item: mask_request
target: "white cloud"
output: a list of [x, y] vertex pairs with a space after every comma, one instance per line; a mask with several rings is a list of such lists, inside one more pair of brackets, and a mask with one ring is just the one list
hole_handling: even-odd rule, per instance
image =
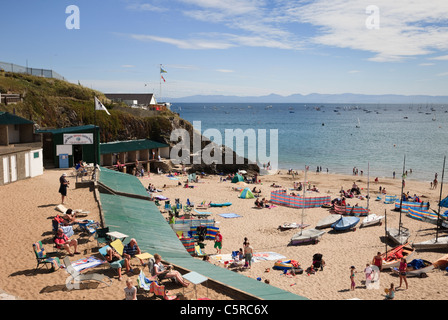
[[434, 63], [420, 63], [419, 66], [429, 66], [436, 65]]
[[126, 64], [124, 65], [120, 66], [123, 68], [135, 68], [135, 65]]
[[[206, 23], [210, 26], [217, 25], [209, 31], [179, 37], [155, 35], [132, 35], [133, 38], [142, 41], [156, 41], [174, 45], [182, 49], [227, 49], [235, 47], [262, 47], [292, 50], [325, 46], [363, 51], [372, 54], [368, 60], [378, 62], [398, 62], [419, 56], [439, 54], [448, 50], [448, 1], [442, 0], [421, 1], [417, 0], [374, 0], [297, 0], [278, 0], [274, 1], [262, 0], [179, 0], [176, 10], [180, 10], [186, 17]], [[377, 29], [368, 28], [368, 24], [373, 16], [375, 23], [379, 23]], [[379, 9], [378, 14], [365, 10], [372, 5]], [[448, 60], [448, 56], [442, 56], [434, 60]], [[153, 10], [152, 6], [148, 5], [146, 10]]]
[[347, 72], [351, 74], [359, 73], [361, 71], [357, 70], [351, 70]]
[[217, 69], [216, 71], [223, 73], [231, 73], [235, 72], [234, 70], [224, 69]]
[[441, 60], [443, 61], [448, 60], [448, 55], [443, 55], [445, 56], [441, 56], [430, 58], [432, 60]]
[[146, 3], [143, 4], [139, 3], [134, 3], [129, 5], [128, 4], [127, 9], [129, 9], [139, 11], [143, 11], [160, 12], [164, 12], [169, 10], [166, 8], [161, 7]]
[[370, 17], [366, 13], [367, 6], [371, 5], [373, 1], [357, 0], [317, 0], [299, 8], [291, 4], [289, 11], [291, 17], [295, 18], [298, 23], [308, 23], [318, 28], [317, 35], [312, 38], [312, 42], [322, 45], [360, 50], [374, 53], [376, 55], [368, 60], [381, 62], [388, 61], [401, 61], [408, 57], [430, 54], [439, 50], [448, 50], [448, 29], [446, 25], [448, 17], [448, 2], [444, 0], [420, 1], [415, 0], [409, 1], [400, 0], [396, 1], [377, 0], [373, 3], [379, 8], [379, 29], [367, 29], [366, 20]]

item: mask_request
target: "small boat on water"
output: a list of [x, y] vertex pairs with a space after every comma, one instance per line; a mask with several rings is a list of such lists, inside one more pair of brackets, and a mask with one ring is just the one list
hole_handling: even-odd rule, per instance
[[371, 226], [376, 225], [381, 225], [382, 223], [382, 218], [383, 220], [384, 216], [378, 216], [375, 214], [371, 214], [367, 216], [366, 216], [361, 223], [360, 228], [363, 227]]
[[319, 242], [320, 238], [322, 237], [325, 232], [326, 231], [319, 230], [312, 228], [314, 229], [302, 230], [299, 232], [292, 236], [290, 243], [291, 245], [295, 245], [311, 243], [315, 244]]
[[355, 231], [356, 230], [355, 226], [357, 225], [360, 220], [360, 218], [351, 216], [342, 216], [339, 220], [332, 224], [331, 227], [336, 231], [342, 231], [351, 230]]
[[401, 226], [400, 229], [394, 228], [387, 228], [386, 231], [387, 237], [393, 241], [397, 244], [402, 244], [407, 243], [410, 236], [410, 232], [408, 228]]
[[[427, 276], [427, 273], [433, 271], [435, 268], [433, 263], [427, 260], [419, 259], [415, 259], [413, 260], [407, 264], [406, 276], [409, 277], [413, 277], [417, 276], [422, 278]], [[393, 273], [395, 274], [399, 274], [399, 269], [396, 267], [392, 267], [394, 268], [391, 268]]]
[[318, 229], [322, 229], [331, 227], [331, 225], [338, 221], [341, 217], [340, 215], [336, 214], [332, 214], [326, 217], [325, 217], [319, 221], [318, 222], [315, 228]]
[[404, 258], [408, 261], [412, 258], [415, 252], [414, 248], [410, 247], [408, 243], [405, 243], [407, 244], [397, 246], [397, 247], [391, 249], [382, 254], [383, 259], [382, 264], [383, 269], [388, 269], [399, 266], [401, 258], [405, 257]]

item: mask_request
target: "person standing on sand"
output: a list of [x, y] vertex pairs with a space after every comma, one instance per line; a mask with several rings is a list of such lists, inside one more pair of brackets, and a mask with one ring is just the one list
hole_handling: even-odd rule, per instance
[[401, 287], [403, 281], [403, 279], [406, 285], [406, 289], [408, 289], [408, 285], [406, 276], [407, 274], [407, 263], [405, 258], [401, 258], [401, 261], [399, 267], [399, 272], [400, 284], [397, 288], [397, 289]]
[[354, 276], [355, 278], [355, 273], [356, 273], [358, 272], [354, 270], [357, 269], [353, 266], [351, 266], [350, 268], [350, 272], [351, 288], [352, 292], [355, 288], [355, 283]]
[[223, 238], [219, 230], [218, 230], [216, 235], [215, 237], [215, 241], [214, 248], [218, 251], [215, 253], [219, 254], [221, 253], [222, 245], [222, 240]]
[[252, 259], [253, 253], [253, 249], [248, 241], [246, 241], [245, 244], [244, 248], [245, 266], [247, 266], [250, 270], [251, 266]]
[[64, 199], [66, 198], [67, 194], [67, 189], [69, 186], [69, 182], [66, 178], [66, 173], [63, 173], [61, 177], [59, 178], [60, 184], [59, 193], [60, 193], [62, 198], [61, 200], [61, 204], [64, 204]]
[[381, 272], [382, 270], [382, 263], [383, 261], [382, 257], [381, 252], [377, 252], [377, 254], [373, 259], [372, 264], [378, 267]]

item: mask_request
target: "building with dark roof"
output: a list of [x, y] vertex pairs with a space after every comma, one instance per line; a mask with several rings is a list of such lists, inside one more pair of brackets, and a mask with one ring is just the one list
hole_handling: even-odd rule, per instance
[[[83, 126], [79, 126], [60, 128], [49, 128], [37, 130], [35, 131], [42, 134], [45, 165], [49, 167], [64, 168], [72, 167], [81, 160], [84, 162], [94, 164], [95, 156], [96, 154], [97, 159], [96, 163], [99, 163], [99, 130], [95, 130], [95, 125], [85, 125]], [[95, 150], [94, 135], [96, 134], [96, 153]]]
[[151, 93], [106, 93], [105, 96], [113, 102], [122, 102], [131, 107], [138, 107], [149, 110], [161, 110], [165, 108], [170, 110], [170, 104], [165, 102], [161, 103], [157, 102], [155, 95]]

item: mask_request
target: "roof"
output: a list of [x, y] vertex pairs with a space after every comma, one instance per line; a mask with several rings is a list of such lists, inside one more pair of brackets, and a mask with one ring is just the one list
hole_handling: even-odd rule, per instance
[[86, 131], [90, 131], [94, 129], [96, 127], [93, 125], [85, 125], [83, 126], [79, 126], [60, 128], [56, 128], [40, 129], [36, 130], [36, 133], [50, 133], [55, 134], [68, 133]]
[[0, 111], [0, 125], [5, 125], [28, 124], [34, 124], [34, 122], [10, 113], [8, 112]]
[[[159, 253], [164, 260], [188, 270], [197, 272], [206, 277], [264, 300], [305, 300], [306, 298], [300, 296], [246, 276], [195, 258], [188, 253], [155, 204], [151, 201], [119, 195], [100, 193], [100, 198], [105, 224], [112, 231], [117, 231], [128, 235], [125, 243], [132, 238], [136, 239], [142, 252], [147, 252], [152, 254]], [[121, 181], [120, 186], [130, 184], [142, 186], [138, 178], [124, 173], [115, 172], [115, 178], [126, 178], [126, 182]], [[104, 176], [112, 175], [111, 171], [101, 167], [99, 179], [104, 181]], [[114, 188], [111, 184], [109, 187]]]
[[140, 196], [149, 197], [149, 195], [145, 188], [139, 181], [135, 176], [121, 173], [117, 171], [101, 167], [99, 182], [116, 191], [120, 193], [135, 194]]
[[137, 100], [139, 104], [150, 104], [151, 101], [153, 97], [153, 94], [147, 93], [106, 93], [105, 95], [108, 99], [112, 99], [114, 100], [118, 99], [122, 101], [125, 100]]
[[115, 142], [103, 143], [100, 144], [100, 154], [107, 154], [124, 152], [131, 151], [142, 150], [146, 150], [160, 148], [169, 147], [169, 145], [162, 143], [146, 139], [142, 139], [138, 140], [116, 141]]

